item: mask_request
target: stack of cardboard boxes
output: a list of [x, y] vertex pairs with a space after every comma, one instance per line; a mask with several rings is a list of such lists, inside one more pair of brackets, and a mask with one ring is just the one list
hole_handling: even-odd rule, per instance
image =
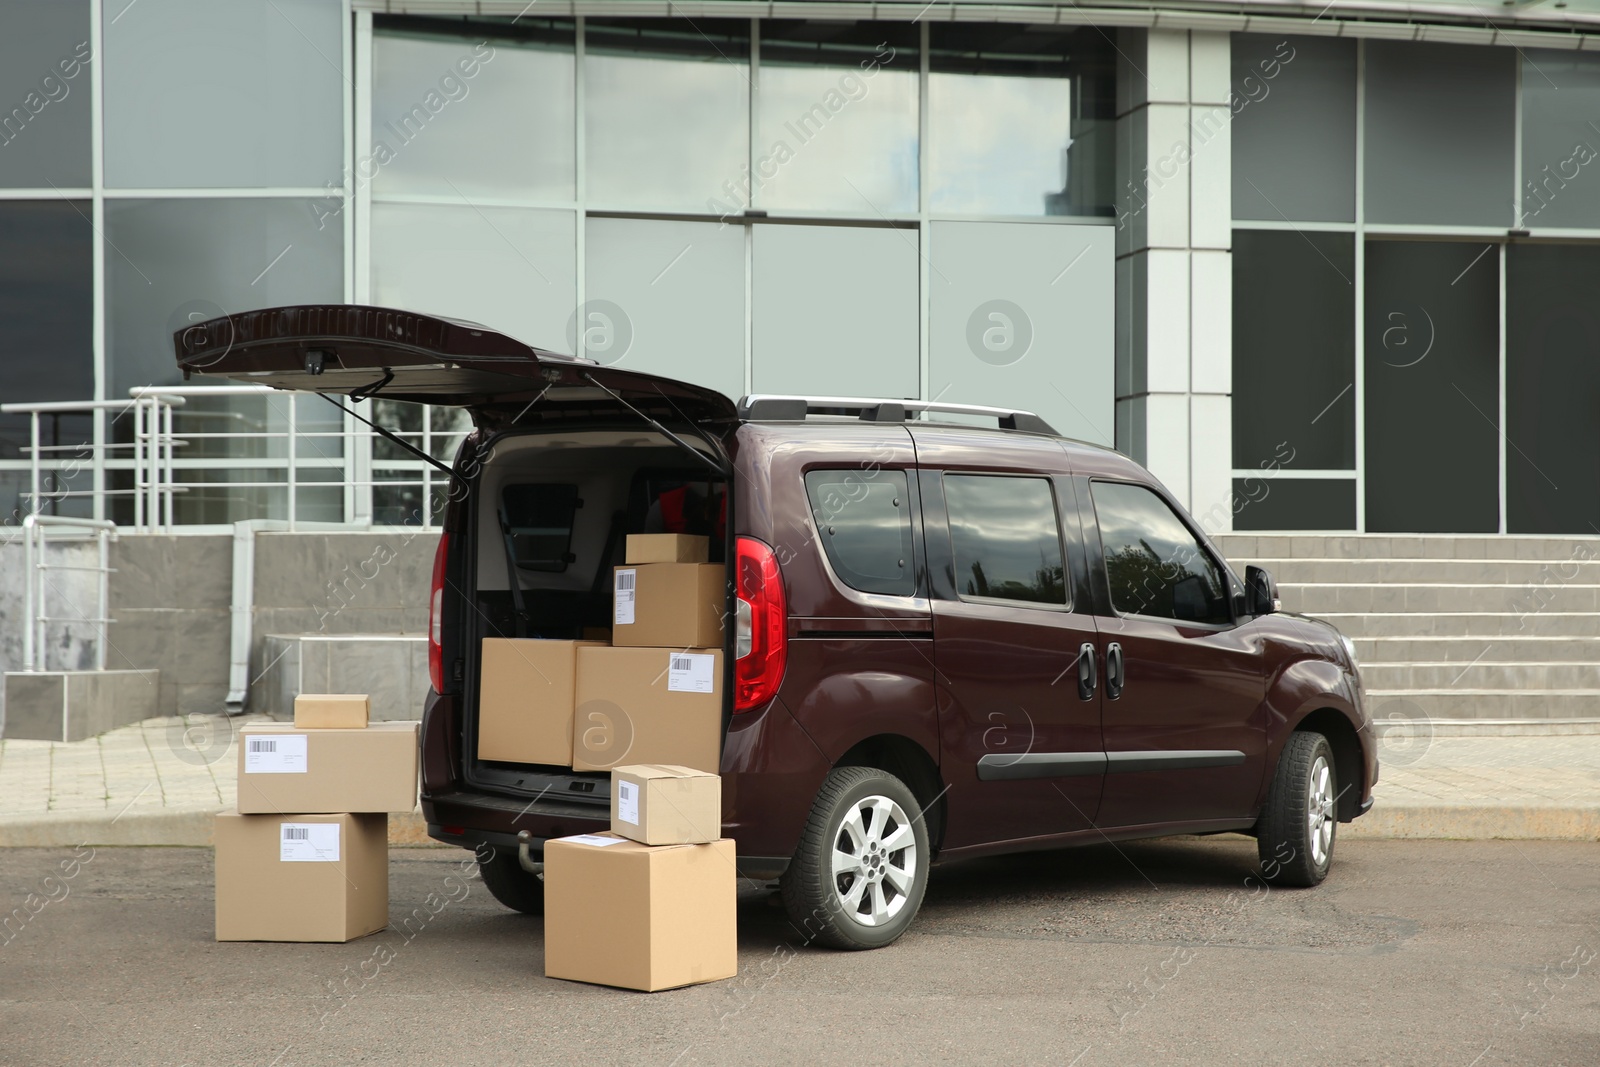
[[640, 765], [613, 769], [611, 833], [578, 835], [545, 843], [545, 970], [546, 976], [651, 991], [725, 979], [737, 974], [735, 849], [732, 840], [721, 838], [720, 778], [683, 766]]
[[388, 812], [410, 812], [416, 804], [418, 759], [416, 722], [369, 722], [367, 696], [301, 695], [296, 699], [294, 723], [253, 723], [240, 730], [237, 809], [215, 817], [215, 933], [218, 941], [347, 941], [384, 928], [388, 921]]
[[477, 752], [481, 760], [568, 766], [580, 771], [606, 771], [626, 762], [683, 765], [714, 774], [719, 768], [723, 690], [723, 619], [726, 601], [726, 567], [708, 562], [708, 539], [702, 535], [629, 535], [624, 566], [615, 568], [611, 641], [485, 638], [483, 645]]

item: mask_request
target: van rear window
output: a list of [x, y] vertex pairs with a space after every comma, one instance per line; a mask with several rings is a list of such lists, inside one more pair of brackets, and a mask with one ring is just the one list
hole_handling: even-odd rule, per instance
[[819, 539], [837, 576], [849, 586], [863, 592], [907, 596], [915, 594], [916, 585], [912, 556], [912, 525], [905, 472], [890, 470], [868, 472], [864, 470], [815, 470], [806, 474], [806, 487]]
[[564, 572], [572, 559], [570, 551], [572, 531], [576, 510], [581, 504], [575, 484], [511, 484], [503, 487], [501, 519], [517, 566], [522, 569], [543, 572]]

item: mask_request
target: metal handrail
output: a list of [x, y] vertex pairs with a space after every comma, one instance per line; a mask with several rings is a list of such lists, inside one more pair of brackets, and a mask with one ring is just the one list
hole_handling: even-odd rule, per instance
[[[109, 617], [110, 542], [117, 539], [117, 526], [112, 521], [32, 514], [23, 518], [25, 624], [23, 669], [30, 672], [47, 670], [47, 623], [54, 621], [72, 621], [94, 623], [100, 628], [96, 644], [96, 669], [106, 669]], [[50, 583], [47, 574], [52, 571], [98, 572], [98, 603], [96, 617], [50, 615], [46, 607], [46, 591]], [[53, 565], [46, 562], [45, 555], [51, 529], [75, 531], [73, 536], [80, 539], [87, 533], [97, 539], [99, 564], [94, 567]]]

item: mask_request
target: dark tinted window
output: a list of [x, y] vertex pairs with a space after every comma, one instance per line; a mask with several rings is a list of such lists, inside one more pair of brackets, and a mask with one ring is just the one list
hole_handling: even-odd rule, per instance
[[534, 571], [563, 572], [571, 561], [570, 546], [575, 511], [581, 505], [575, 484], [513, 484], [502, 489], [502, 522], [518, 567]]
[[950, 475], [943, 478], [958, 591], [963, 596], [988, 597], [1060, 605], [1066, 604], [1063, 558], [1054, 494], [1047, 479], [990, 476]]
[[1155, 492], [1137, 485], [1097, 482], [1092, 487], [1094, 506], [1099, 524], [1113, 606], [1121, 613], [1214, 624], [1231, 623], [1223, 574], [1172, 509]]
[[851, 587], [864, 592], [907, 595], [915, 593], [915, 578], [912, 563], [912, 528], [906, 478], [902, 471], [812, 471], [805, 476], [808, 495], [821, 542], [837, 576]]

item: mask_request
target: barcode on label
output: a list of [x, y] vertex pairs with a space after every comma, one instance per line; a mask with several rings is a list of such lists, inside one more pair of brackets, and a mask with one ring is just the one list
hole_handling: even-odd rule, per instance
[[694, 667], [694, 660], [688, 656], [671, 656], [670, 669], [676, 671], [691, 671]]
[[616, 574], [616, 589], [623, 591], [632, 591], [635, 587], [636, 573], [632, 571], [624, 571]]
[[252, 738], [248, 740], [248, 751], [254, 753], [273, 752], [277, 752], [277, 743], [275, 739]]
[[309, 840], [309, 829], [304, 827], [287, 826], [283, 828], [283, 839], [287, 841], [302, 841]]

